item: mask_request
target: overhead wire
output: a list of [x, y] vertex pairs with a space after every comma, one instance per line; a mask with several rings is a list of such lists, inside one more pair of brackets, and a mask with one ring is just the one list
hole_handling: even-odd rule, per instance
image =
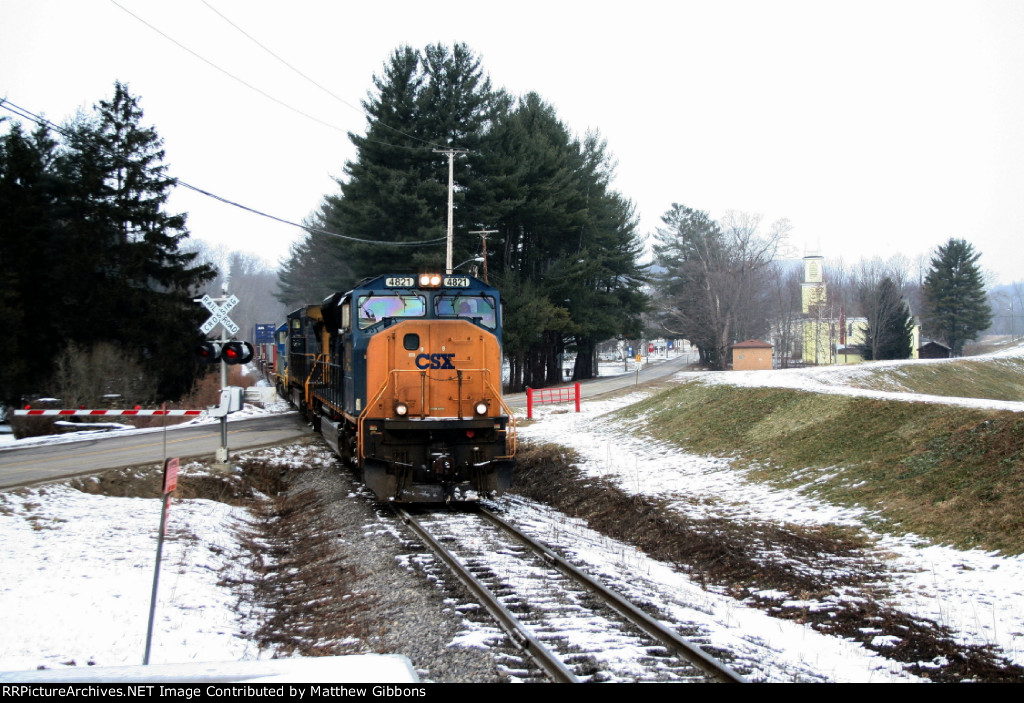
[[[210, 198], [271, 220], [309, 232], [370, 245], [409, 247], [427, 246], [445, 242], [447, 238], [443, 237], [417, 242], [392, 242], [352, 237], [316, 227], [296, 223], [239, 203], [196, 186], [178, 178], [172, 177], [173, 184], [178, 185]], [[39, 115], [4, 98], [0, 98], [0, 107], [18, 116], [54, 131], [69, 139], [78, 136]], [[103, 151], [114, 158], [129, 161], [126, 157], [111, 152], [101, 146]], [[151, 171], [153, 167], [143, 167]]]
[[129, 10], [115, 0], [110, 0], [111, 3], [180, 48], [211, 67], [275, 103], [285, 108], [331, 129], [342, 132], [347, 134], [348, 130], [320, 119], [293, 106], [284, 101], [277, 98], [237, 76], [204, 57]]
[[[233, 28], [294, 73], [342, 104], [358, 112], [366, 118], [365, 111], [337, 95], [297, 68], [262, 43], [217, 9], [206, 0], [200, 0], [203, 4]], [[384, 123], [377, 122], [384, 128], [413, 140], [418, 141], [433, 148], [445, 148], [444, 146], [415, 136]]]
[[[348, 130], [312, 115], [272, 95], [230, 72], [187, 46], [125, 7], [115, 0], [109, 0], [112, 4], [194, 57], [228, 77], [278, 105], [328, 128], [350, 134]], [[366, 113], [332, 92], [296, 68], [256, 39], [204, 0], [204, 4], [232, 27], [295, 73], [346, 106], [367, 117]], [[379, 121], [378, 126], [433, 148], [447, 148], [442, 145], [415, 136]], [[366, 141], [380, 144], [399, 149], [416, 150], [424, 147], [418, 147], [393, 143], [371, 138], [367, 135], [361, 138]]]

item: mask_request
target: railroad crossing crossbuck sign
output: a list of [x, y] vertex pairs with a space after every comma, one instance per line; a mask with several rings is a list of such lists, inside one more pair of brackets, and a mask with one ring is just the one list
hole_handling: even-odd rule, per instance
[[219, 324], [223, 326], [228, 333], [232, 335], [237, 334], [239, 327], [227, 315], [240, 301], [235, 295], [231, 295], [222, 305], [218, 305], [207, 293], [199, 302], [213, 314], [200, 328], [203, 333], [207, 334]]

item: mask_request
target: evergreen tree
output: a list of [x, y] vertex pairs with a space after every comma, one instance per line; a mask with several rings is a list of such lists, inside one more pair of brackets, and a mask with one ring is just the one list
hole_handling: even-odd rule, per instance
[[32, 384], [49, 373], [54, 356], [62, 343], [60, 315], [55, 313], [71, 292], [64, 268], [74, 262], [64, 256], [45, 256], [43, 252], [64, 252], [58, 207], [63, 187], [53, 168], [58, 155], [56, 143], [44, 128], [27, 135], [15, 122], [0, 139], [0, 324], [5, 331], [5, 361], [0, 367], [0, 402], [16, 403], [21, 395], [39, 386]]
[[0, 305], [0, 319], [23, 322], [24, 338], [15, 341], [17, 359], [8, 366], [18, 378], [5, 380], [1, 389], [8, 401], [29, 390], [41, 390], [57, 355], [64, 347], [88, 350], [102, 343], [114, 343], [129, 364], [137, 360], [156, 381], [160, 398], [174, 398], [190, 390], [197, 368], [190, 355], [205, 313], [190, 301], [195, 287], [215, 273], [211, 267], [191, 265], [196, 254], [180, 252], [179, 245], [187, 236], [184, 215], [168, 215], [164, 209], [173, 180], [167, 177], [161, 142], [154, 129], [141, 126], [142, 111], [124, 84], [116, 83], [113, 99], [98, 103], [95, 116], [81, 115], [61, 132], [65, 143], [59, 146], [42, 128], [30, 139], [16, 125], [0, 141], [0, 267], [6, 283]]
[[673, 335], [686, 338], [700, 350], [701, 363], [720, 369], [726, 361], [718, 353], [716, 325], [713, 313], [714, 297], [708, 299], [712, 286], [710, 269], [724, 262], [724, 239], [720, 228], [708, 213], [673, 203], [672, 208], [661, 217], [666, 227], [658, 229], [654, 248], [655, 263], [659, 271], [653, 281], [658, 294], [658, 306], [654, 314], [661, 328]]
[[[448, 158], [439, 149], [452, 148], [468, 152], [456, 156], [455, 229], [455, 263], [471, 258], [476, 251], [474, 239], [465, 234], [482, 220], [472, 211], [479, 208], [480, 187], [477, 162], [482, 158], [478, 146], [500, 94], [493, 92], [476, 56], [462, 43], [450, 48], [440, 45], [429, 45], [422, 53], [406, 46], [393, 52], [381, 76], [374, 76], [374, 94], [362, 104], [370, 120], [365, 135], [348, 134], [357, 150], [357, 158], [344, 166], [345, 178], [339, 181], [340, 192], [326, 197], [320, 211], [309, 220], [311, 231], [306, 241], [293, 250], [281, 279], [281, 298], [292, 304], [308, 293], [310, 279], [299, 274], [311, 256], [340, 263], [333, 274], [314, 282], [320, 289], [314, 298], [347, 288], [363, 277], [394, 271], [439, 270], [444, 267], [448, 192]], [[352, 239], [333, 238], [313, 232], [312, 227], [336, 233]], [[428, 246], [381, 246], [386, 243], [418, 243], [436, 240]]]
[[[577, 351], [576, 378], [596, 375], [594, 356], [597, 342], [616, 334], [636, 332], [646, 299], [641, 291], [642, 273], [636, 261], [640, 250], [632, 204], [610, 188], [612, 170], [602, 141], [594, 135], [580, 142], [558, 119], [553, 108], [531, 93], [515, 103], [503, 92], [493, 90], [477, 58], [463, 43], [450, 48], [435, 44], [420, 52], [404, 46], [393, 53], [382, 76], [374, 79], [375, 92], [364, 104], [370, 120], [365, 137], [350, 135], [359, 152], [356, 160], [347, 164], [339, 194], [328, 196], [310, 225], [348, 237], [393, 242], [421, 242], [445, 237], [448, 159], [434, 150], [452, 148], [467, 151], [455, 157], [455, 243], [452, 260], [456, 265], [480, 253], [480, 239], [467, 232], [482, 228], [499, 232], [488, 240], [490, 282], [502, 289], [505, 302], [505, 340], [515, 388], [560, 382], [563, 352]], [[444, 244], [402, 249], [331, 239], [313, 233], [295, 249], [281, 276], [281, 298], [293, 303], [320, 299], [330, 288], [310, 297], [306, 266], [337, 261], [334, 289], [343, 289], [360, 277], [392, 271], [440, 269], [444, 262]]]
[[138, 355], [146, 369], [158, 379], [157, 391], [160, 398], [177, 397], [190, 390], [196, 370], [190, 352], [199, 337], [198, 326], [206, 315], [191, 300], [198, 285], [214, 276], [212, 267], [192, 265], [197, 254], [179, 249], [188, 235], [185, 215], [166, 212], [165, 207], [174, 181], [167, 174], [162, 143], [154, 128], [142, 125], [143, 111], [124, 83], [116, 82], [113, 98], [97, 103], [94, 120], [80, 120], [72, 128], [73, 159], [100, 168], [99, 178], [87, 179], [85, 193], [91, 213], [91, 232], [80, 232], [79, 242], [87, 242], [101, 258], [93, 265], [97, 309], [88, 317], [92, 330], [82, 330], [77, 339], [97, 338], [120, 343], [127, 354]]
[[[532, 346], [521, 350], [508, 349], [513, 390], [561, 382], [562, 354], [576, 351], [575, 379], [596, 376], [594, 356], [597, 343], [615, 335], [636, 332], [647, 301], [641, 290], [642, 273], [636, 261], [639, 248], [631, 203], [609, 188], [612, 174], [604, 143], [594, 134], [582, 142], [573, 137], [551, 108], [535, 94], [527, 94], [512, 111], [498, 118], [485, 143], [487, 157], [483, 172], [488, 206], [482, 210], [484, 221], [499, 232], [492, 260], [492, 279], [503, 290], [517, 291], [506, 307], [511, 312], [522, 303], [538, 314], [506, 316], [506, 331], [516, 339], [534, 339]], [[537, 301], [519, 300], [519, 291], [528, 291]], [[544, 320], [553, 327], [538, 329], [532, 326]]]
[[931, 261], [930, 268], [926, 275], [924, 288], [925, 298], [924, 322], [929, 335], [941, 340], [951, 348], [954, 356], [961, 355], [965, 341], [975, 339], [978, 333], [990, 326], [992, 318], [991, 309], [986, 298], [983, 278], [977, 263], [980, 256], [966, 240], [952, 238], [944, 245], [940, 246]]
[[899, 288], [891, 278], [885, 276], [878, 286], [861, 290], [861, 301], [866, 313], [868, 324], [865, 343], [863, 347], [863, 357], [867, 360], [882, 360], [905, 359], [910, 358], [913, 347], [913, 319]]

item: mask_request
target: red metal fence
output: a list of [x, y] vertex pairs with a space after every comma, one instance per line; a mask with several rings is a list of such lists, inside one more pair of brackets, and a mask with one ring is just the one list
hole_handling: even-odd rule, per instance
[[575, 411], [580, 412], [580, 383], [576, 382], [573, 387], [564, 387], [541, 389], [526, 388], [527, 402], [527, 418], [532, 420], [533, 406], [543, 404], [553, 404], [571, 402], [575, 401]]

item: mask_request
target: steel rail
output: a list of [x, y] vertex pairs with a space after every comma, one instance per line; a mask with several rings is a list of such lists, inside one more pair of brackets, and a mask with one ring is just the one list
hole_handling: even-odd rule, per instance
[[582, 584], [611, 607], [649, 635], [659, 641], [678, 657], [700, 669], [720, 682], [735, 683], [747, 683], [746, 679], [693, 644], [667, 628], [618, 594], [581, 571], [541, 543], [524, 534], [512, 525], [482, 506], [477, 506], [477, 511], [493, 524], [521, 541], [546, 561], [570, 578]]
[[506, 609], [489, 589], [467, 570], [465, 566], [426, 530], [418, 521], [402, 508], [392, 504], [392, 509], [441, 559], [457, 577], [480, 601], [517, 647], [529, 654], [537, 663], [556, 683], [579, 683], [580, 681], [549, 649], [542, 644]]

